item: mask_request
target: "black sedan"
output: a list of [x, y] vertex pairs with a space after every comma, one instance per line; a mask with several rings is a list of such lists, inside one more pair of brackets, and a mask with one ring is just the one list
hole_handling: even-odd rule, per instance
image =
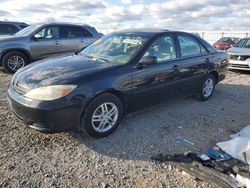
[[59, 132], [73, 129], [83, 131], [94, 137], [103, 137], [113, 132], [120, 124], [123, 116], [164, 101], [185, 95], [197, 95], [203, 101], [207, 100], [212, 96], [216, 84], [225, 78], [228, 66], [227, 53], [215, 49], [204, 40], [195, 35], [182, 32], [162, 30], [127, 30], [106, 35], [76, 54], [43, 60], [19, 70], [14, 76], [8, 88], [8, 96], [11, 108], [15, 115], [33, 128], [43, 132]]

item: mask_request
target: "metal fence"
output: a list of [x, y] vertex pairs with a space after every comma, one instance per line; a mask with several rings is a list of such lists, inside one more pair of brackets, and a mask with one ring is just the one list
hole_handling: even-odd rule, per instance
[[205, 39], [207, 41], [212, 44], [220, 39], [220, 38], [225, 37], [236, 37], [241, 38], [250, 37], [250, 32], [244, 31], [229, 31], [215, 32], [211, 32], [207, 31], [206, 33], [206, 31], [198, 32], [192, 31], [193, 33], [197, 33], [199, 34], [201, 38]]

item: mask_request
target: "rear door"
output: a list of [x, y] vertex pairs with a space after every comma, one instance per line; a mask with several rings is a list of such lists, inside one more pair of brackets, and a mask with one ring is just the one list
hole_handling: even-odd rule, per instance
[[72, 53], [80, 50], [84, 47], [86, 46], [93, 41], [93, 36], [84, 28], [80, 26], [70, 26], [66, 25], [60, 27], [60, 34], [62, 42], [62, 52], [65, 53]]
[[57, 26], [48, 26], [41, 29], [32, 37], [31, 36], [30, 45], [30, 49], [31, 55], [34, 60], [40, 59], [57, 55], [61, 53], [61, 42], [59, 34], [59, 27]]
[[188, 92], [192, 92], [199, 87], [204, 76], [207, 70], [208, 65], [210, 60], [210, 55], [205, 47], [196, 39], [191, 35], [183, 34], [178, 34], [176, 37], [178, 42], [177, 44], [179, 55], [178, 53], [179, 59], [179, 61], [177, 69], [178, 69], [178, 78], [180, 81], [180, 85], [179, 92], [182, 93]]
[[133, 90], [135, 98], [135, 109], [136, 107], [140, 108], [149, 104], [157, 103], [163, 99], [167, 99], [172, 98], [176, 94], [178, 86], [179, 81], [176, 72], [175, 67], [178, 61], [177, 58], [175, 41], [173, 35], [163, 35], [165, 36], [158, 37], [150, 46], [144, 55], [145, 56], [153, 56], [157, 58], [157, 64], [147, 65], [135, 67], [132, 73], [132, 80]]

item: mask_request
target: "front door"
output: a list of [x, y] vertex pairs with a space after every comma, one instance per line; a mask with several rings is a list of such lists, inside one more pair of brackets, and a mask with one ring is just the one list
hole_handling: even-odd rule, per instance
[[59, 27], [57, 26], [47, 26], [34, 35], [30, 41], [30, 47], [31, 55], [34, 60], [36, 60], [52, 56], [59, 54], [61, 52], [61, 48], [59, 32]]
[[178, 81], [176, 66], [177, 62], [176, 47], [173, 36], [169, 35], [165, 35], [157, 38], [150, 46], [144, 55], [145, 56], [153, 56], [157, 58], [157, 64], [147, 65], [135, 66], [134, 70], [132, 73], [132, 85], [135, 98], [135, 109], [136, 107], [140, 108], [149, 105], [147, 104], [157, 103], [163, 99], [172, 98], [176, 93], [178, 88], [178, 84], [179, 80]]

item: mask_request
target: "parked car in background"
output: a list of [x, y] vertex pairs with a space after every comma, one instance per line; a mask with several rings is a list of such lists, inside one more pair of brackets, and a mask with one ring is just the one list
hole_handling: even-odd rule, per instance
[[228, 49], [229, 59], [229, 65], [230, 63], [229, 69], [247, 70], [250, 70], [250, 38], [246, 38], [242, 39], [232, 47], [233, 48]]
[[28, 26], [28, 24], [21, 22], [8, 22], [0, 21], [0, 37], [3, 36], [14, 35], [14, 34]]
[[220, 50], [226, 50], [233, 46], [235, 44], [240, 40], [240, 38], [232, 37], [224, 37], [222, 38], [213, 44], [214, 47]]
[[94, 27], [87, 25], [70, 24], [62, 23], [51, 23], [47, 24], [40, 24], [29, 26], [12, 36], [3, 38], [0, 39], [0, 65], [3, 66], [6, 71], [10, 73], [15, 73], [19, 69], [32, 62], [37, 60], [53, 56], [76, 52], [87, 46], [93, 42], [97, 39], [101, 37]]
[[14, 76], [8, 88], [8, 96], [13, 113], [33, 128], [42, 131], [51, 131], [56, 132], [74, 129], [81, 130], [94, 137], [103, 137], [113, 132], [119, 125], [124, 115], [134, 112], [161, 102], [181, 96], [197, 94], [202, 101], [208, 100], [213, 94], [216, 84], [225, 78], [228, 64], [226, 52], [218, 51], [198, 36], [183, 32], [160, 30], [126, 30], [104, 36], [78, 53], [73, 55], [44, 60], [28, 66], [18, 71]]

